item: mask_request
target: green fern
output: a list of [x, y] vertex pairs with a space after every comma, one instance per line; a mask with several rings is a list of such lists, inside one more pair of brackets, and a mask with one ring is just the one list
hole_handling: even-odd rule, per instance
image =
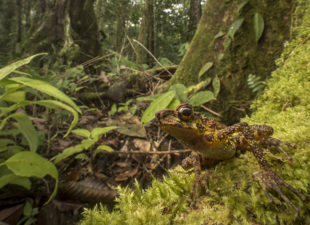
[[265, 82], [260, 80], [260, 77], [257, 76], [252, 74], [249, 74], [247, 80], [248, 85], [252, 91], [252, 92], [257, 94], [257, 96], [261, 94], [263, 91], [266, 85], [266, 83]]

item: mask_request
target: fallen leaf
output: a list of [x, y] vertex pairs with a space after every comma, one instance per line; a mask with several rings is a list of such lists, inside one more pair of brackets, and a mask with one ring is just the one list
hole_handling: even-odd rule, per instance
[[106, 123], [107, 126], [115, 126], [119, 127], [117, 130], [118, 132], [129, 136], [140, 137], [146, 137], [146, 132], [144, 127], [138, 117], [135, 116], [128, 112], [129, 113], [119, 115], [114, 117], [113, 119], [111, 118], [108, 119]]
[[149, 152], [150, 150], [150, 146], [151, 146], [150, 142], [145, 140], [139, 139], [133, 139], [133, 143], [135, 147], [136, 148], [140, 150], [138, 151], [145, 152]]
[[120, 174], [117, 176], [116, 176], [114, 180], [117, 182], [125, 181], [129, 179], [131, 177], [135, 176], [137, 174], [139, 167], [138, 165], [135, 169], [128, 171], [124, 172], [126, 173]]

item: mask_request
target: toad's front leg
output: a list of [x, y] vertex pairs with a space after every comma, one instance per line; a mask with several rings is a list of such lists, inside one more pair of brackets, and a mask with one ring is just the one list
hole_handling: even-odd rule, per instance
[[200, 194], [200, 190], [202, 185], [202, 177], [201, 170], [202, 172], [201, 165], [201, 157], [199, 153], [197, 152], [192, 152], [191, 155], [182, 161], [182, 166], [184, 169], [188, 169], [192, 167], [194, 170], [195, 175], [195, 179], [191, 189], [190, 196], [188, 200], [190, 207], [195, 208], [196, 208], [196, 201]]
[[259, 144], [255, 143], [254, 142], [251, 146], [251, 150], [254, 155], [256, 158], [261, 168], [261, 170], [255, 173], [253, 177], [257, 178], [260, 184], [264, 190], [267, 197], [270, 202], [274, 202], [273, 201], [269, 194], [269, 190], [273, 190], [277, 192], [283, 200], [294, 208], [296, 212], [295, 217], [298, 217], [299, 211], [300, 211], [298, 207], [281, 191], [282, 187], [285, 187], [294, 193], [303, 201], [310, 197], [307, 197], [295, 189], [295, 188], [288, 184], [280, 177], [273, 171], [272, 171], [270, 166], [266, 160], [264, 156], [261, 148]]
[[202, 187], [207, 192], [208, 192], [208, 188], [207, 184], [206, 179], [208, 175], [208, 170], [203, 173], [202, 172], [202, 167], [208, 167], [216, 163], [217, 161], [212, 159], [208, 159], [204, 157], [204, 156], [197, 152], [193, 151], [189, 157], [185, 158], [182, 162], [182, 167], [187, 170], [187, 169], [192, 168], [194, 169], [195, 177], [195, 179], [192, 185], [192, 186], [188, 202], [191, 208], [196, 208], [196, 201], [200, 195], [201, 189]]

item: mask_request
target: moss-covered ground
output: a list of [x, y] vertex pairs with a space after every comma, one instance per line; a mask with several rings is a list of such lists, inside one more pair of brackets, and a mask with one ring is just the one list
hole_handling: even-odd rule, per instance
[[[201, 196], [198, 201], [198, 208], [194, 210], [189, 208], [186, 202], [195, 176], [184, 173], [180, 167], [170, 171], [170, 176], [165, 178], [161, 181], [154, 180], [152, 187], [141, 191], [138, 186], [136, 191], [121, 189], [116, 208], [111, 212], [100, 206], [93, 209], [84, 210], [84, 218], [81, 222], [81, 225], [110, 224], [227, 224], [310, 224], [310, 202], [302, 202], [295, 195], [288, 191], [284, 191], [301, 210], [299, 217], [295, 220], [293, 208], [282, 200], [275, 194], [273, 198], [277, 204], [269, 203], [262, 189], [257, 181], [253, 180], [252, 175], [259, 167], [253, 155], [249, 151], [233, 159], [221, 162], [209, 171], [211, 175], [208, 179], [209, 193]], [[264, 94], [257, 99], [252, 106], [255, 113], [250, 117], [242, 120], [254, 124], [266, 124], [272, 126], [275, 131], [273, 137], [296, 144], [297, 148], [292, 150], [288, 150], [294, 161], [290, 164], [283, 154], [276, 152], [265, 152], [265, 156], [277, 173], [287, 182], [303, 193], [310, 195], [310, 69], [310, 2], [299, 0], [296, 9], [295, 26], [292, 30], [295, 39], [288, 44], [281, 57], [277, 62], [278, 69], [274, 71], [268, 82]]]

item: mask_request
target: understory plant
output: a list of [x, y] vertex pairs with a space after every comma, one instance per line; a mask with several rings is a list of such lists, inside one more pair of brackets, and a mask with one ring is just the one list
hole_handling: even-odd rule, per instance
[[80, 157], [84, 158], [89, 159], [87, 155], [80, 153], [84, 150], [90, 150], [91, 152], [91, 156], [95, 157], [95, 155], [101, 152], [110, 152], [114, 150], [109, 146], [105, 145], [100, 145], [95, 148], [97, 149], [94, 149], [95, 145], [99, 140], [100, 136], [108, 132], [117, 128], [116, 126], [107, 126], [109, 127], [95, 128], [91, 131], [89, 131], [86, 129], [76, 129], [71, 132], [73, 133], [83, 138], [83, 139], [80, 144], [64, 149], [62, 153], [60, 153], [55, 157], [54, 162], [57, 163], [71, 156], [71, 155], [78, 154], [76, 157]]
[[[212, 100], [216, 100], [216, 98], [220, 90], [220, 79], [216, 76], [212, 79], [208, 78], [202, 81], [197, 84], [186, 87], [182, 84], [176, 84], [171, 86], [168, 91], [163, 93], [151, 96], [141, 97], [137, 99], [138, 101], [147, 100], [151, 100], [152, 102], [144, 112], [141, 120], [143, 123], [147, 123], [154, 119], [156, 112], [161, 110], [165, 108], [175, 109], [180, 103], [188, 102], [190, 104], [194, 106], [199, 106]], [[212, 83], [213, 91], [207, 90], [203, 90]]]
[[[1, 69], [0, 70], [0, 163], [0, 189], [9, 184], [13, 184], [21, 186], [29, 190], [31, 187], [30, 177], [42, 178], [49, 174], [55, 181], [54, 190], [46, 204], [55, 196], [58, 186], [58, 173], [55, 165], [44, 158], [37, 153], [38, 148], [40, 144], [40, 133], [33, 124], [31, 116], [27, 114], [26, 108], [30, 106], [38, 105], [50, 110], [61, 108], [69, 112], [73, 115], [73, 119], [69, 128], [65, 136], [69, 134], [72, 129], [77, 123], [78, 119], [78, 113], [82, 113], [73, 100], [53, 86], [41, 80], [31, 78], [31, 74], [16, 70], [24, 65], [28, 64], [34, 58], [43, 54], [37, 54], [15, 62]], [[28, 99], [27, 96], [36, 96], [36, 98]]]

